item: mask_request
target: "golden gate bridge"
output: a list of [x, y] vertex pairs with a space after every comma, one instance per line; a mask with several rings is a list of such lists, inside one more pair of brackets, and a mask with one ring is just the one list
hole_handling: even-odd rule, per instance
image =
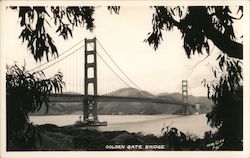
[[[186, 115], [191, 113], [188, 107], [195, 107], [195, 105], [191, 104], [188, 99], [188, 89], [189, 89], [187, 80], [182, 80], [182, 100], [180, 101], [168, 99], [160, 99], [152, 96], [147, 93], [132, 80], [121, 68], [109, 54], [96, 37], [92, 39], [86, 39], [82, 40], [75, 45], [64, 52], [57, 57], [30, 70], [31, 71], [41, 70], [46, 71], [54, 72], [57, 68], [60, 70], [62, 66], [67, 67], [68, 72], [62, 72], [64, 76], [69, 81], [65, 84], [71, 88], [69, 93], [62, 92], [64, 93], [51, 94], [49, 97], [49, 102], [79, 102], [83, 103], [83, 121], [78, 123], [82, 125], [106, 125], [106, 123], [103, 123], [98, 120], [98, 109], [97, 111], [98, 102], [146, 102], [166, 104], [173, 104], [183, 106], [186, 110], [182, 113]], [[139, 89], [140, 97], [135, 97], [121, 96], [114, 91], [126, 87]], [[97, 43], [105, 54], [106, 58], [98, 51], [97, 51]], [[100, 67], [106, 67], [109, 69], [109, 73], [98, 69]], [[105, 81], [105, 83], [98, 83], [100, 77], [102, 81]], [[84, 52], [84, 57], [82, 57], [82, 52]], [[100, 60], [102, 63], [96, 62]], [[109, 64], [112, 63], [113, 67]], [[107, 63], [109, 59], [110, 63]], [[82, 69], [84, 68], [84, 74]]]

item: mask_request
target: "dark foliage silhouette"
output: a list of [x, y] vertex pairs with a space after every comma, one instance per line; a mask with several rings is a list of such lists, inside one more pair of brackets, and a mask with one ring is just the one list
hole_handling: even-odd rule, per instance
[[152, 21], [153, 29], [149, 34], [149, 37], [144, 41], [150, 43], [148, 44], [153, 46], [156, 50], [163, 39], [162, 35], [162, 31], [167, 30], [165, 31], [173, 30], [174, 27], [176, 27], [181, 31], [183, 40], [183, 46], [185, 50], [188, 57], [192, 54], [199, 53], [203, 53], [203, 48], [208, 53], [210, 52], [208, 42], [209, 39], [224, 53], [231, 57], [242, 59], [243, 57], [243, 46], [241, 43], [237, 43], [234, 31], [233, 24], [234, 20], [240, 20], [243, 15], [243, 6], [238, 7], [238, 13], [240, 17], [238, 18], [230, 16], [231, 12], [228, 6], [190, 6], [186, 8], [178, 6], [176, 7], [170, 7], [157, 6], [153, 7], [155, 11]]
[[188, 57], [189, 58], [196, 53], [203, 54], [204, 51], [209, 54], [210, 52], [210, 48], [208, 42], [209, 38], [221, 51], [221, 54], [217, 58], [219, 70], [212, 68], [212, 72], [217, 80], [208, 83], [204, 78], [203, 84], [208, 88], [208, 97], [211, 98], [215, 105], [210, 113], [207, 114], [208, 122], [212, 127], [218, 128], [217, 138], [225, 140], [223, 147], [220, 149], [227, 150], [242, 150], [243, 130], [243, 90], [242, 82], [243, 78], [242, 73], [242, 64], [240, 60], [243, 59], [243, 44], [235, 42], [237, 41], [234, 31], [236, 30], [233, 26], [234, 21], [239, 20], [243, 17], [243, 7], [239, 5], [237, 13], [238, 17], [234, 17], [230, 14], [232, 13], [228, 6], [211, 6], [207, 7], [203, 6], [186, 7], [168, 7], [158, 6], [153, 8], [155, 12], [152, 19], [153, 31], [149, 33], [149, 37], [145, 40], [156, 49], [163, 39], [162, 34], [164, 30], [169, 31], [176, 27], [181, 31], [183, 40], [183, 46]]
[[[242, 144], [243, 138], [243, 89], [242, 82], [243, 78], [241, 65], [243, 64], [238, 60], [234, 60], [224, 56], [219, 56], [218, 59], [221, 58], [219, 63], [220, 67], [220, 70], [222, 74], [219, 79], [218, 83], [211, 83], [208, 87], [208, 95], [213, 101], [215, 105], [210, 113], [207, 114], [208, 122], [211, 126], [219, 129], [217, 135], [225, 139], [224, 146], [221, 148], [224, 150], [242, 150], [243, 148]], [[216, 78], [219, 70], [213, 70]]]
[[[27, 42], [27, 46], [36, 61], [41, 61], [45, 55], [47, 60], [51, 59], [50, 58], [58, 55], [58, 52], [51, 35], [47, 31], [46, 27], [51, 27], [53, 25], [57, 28], [55, 31], [58, 35], [63, 37], [65, 40], [69, 38], [69, 36], [73, 37], [73, 32], [74, 27], [82, 27], [86, 29], [91, 31], [95, 28], [93, 15], [96, 7], [90, 6], [74, 6], [66, 7], [56, 6], [46, 7], [38, 6], [40, 7], [19, 6], [21, 7], [12, 6], [11, 9], [18, 10], [19, 14], [20, 21], [20, 25], [23, 29], [19, 37], [23, 42]], [[119, 14], [120, 6], [107, 6], [108, 10], [112, 13]], [[52, 18], [53, 22], [49, 22]]]
[[[52, 93], [52, 92], [56, 93], [61, 92], [64, 84], [62, 80], [63, 76], [62, 73], [59, 72], [52, 77], [47, 79], [42, 71], [39, 71], [31, 73], [26, 70], [24, 66], [20, 68], [17, 64], [11, 66], [7, 65], [6, 80], [6, 96], [7, 124], [7, 128], [8, 148], [16, 142], [22, 143], [21, 144], [26, 142], [22, 140], [18, 141], [18, 139], [24, 138], [25, 133], [30, 132], [27, 128], [30, 127], [28, 114], [31, 112], [39, 111], [41, 107], [45, 105], [48, 110], [48, 94]], [[18, 146], [22, 148], [22, 145]], [[25, 148], [25, 144], [23, 147]]]
[[[19, 18], [21, 19], [20, 24], [23, 29], [19, 37], [20, 38], [22, 38], [22, 42], [27, 41], [27, 46], [36, 61], [41, 60], [45, 54], [48, 61], [50, 53], [53, 56], [58, 55], [58, 52], [56, 47], [51, 37], [46, 31], [44, 24], [45, 22], [49, 22], [44, 18], [49, 15], [45, 9], [45, 7], [32, 7], [34, 8], [28, 7], [19, 7]], [[11, 7], [14, 9], [17, 7]]]

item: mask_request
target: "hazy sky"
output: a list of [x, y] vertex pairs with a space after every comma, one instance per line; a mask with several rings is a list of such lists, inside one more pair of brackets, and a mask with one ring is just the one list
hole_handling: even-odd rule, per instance
[[[75, 28], [73, 32], [73, 37], [68, 40], [64, 40], [55, 33], [57, 27], [52, 24], [52, 28], [46, 26], [46, 29], [53, 34], [53, 37], [60, 54], [80, 41], [85, 38], [91, 38], [96, 37], [100, 41], [107, 51], [127, 75], [139, 86], [144, 90], [148, 91], [155, 94], [166, 92], [181, 92], [181, 80], [188, 79], [189, 86], [193, 95], [205, 96], [207, 90], [200, 84], [204, 78], [208, 79], [213, 79], [211, 65], [216, 65], [215, 59], [217, 58], [219, 51], [211, 42], [211, 55], [194, 69], [191, 75], [191, 67], [208, 55], [196, 55], [188, 59], [183, 48], [183, 42], [180, 31], [175, 29], [171, 32], [164, 32], [163, 37], [164, 40], [156, 51], [146, 43], [143, 42], [147, 35], [152, 29], [151, 23], [153, 10], [148, 7], [135, 7], [127, 6], [121, 8], [119, 15], [114, 14], [110, 14], [106, 7], [97, 8], [94, 16], [95, 20], [94, 23], [96, 27], [92, 33], [82, 28]], [[22, 65], [25, 59], [28, 70], [39, 65], [34, 60], [31, 54], [26, 47], [26, 43], [22, 44], [21, 39], [18, 39], [21, 30], [18, 19], [18, 12], [9, 9], [4, 12], [2, 17], [5, 22], [2, 26], [4, 39], [1, 51], [6, 55], [6, 61], [9, 65], [15, 61]], [[67, 85], [66, 92], [76, 88], [78, 92], [82, 90], [83, 77], [83, 69], [74, 70], [76, 75], [82, 79], [75, 80], [72, 69], [77, 66], [83, 65], [83, 48], [78, 53], [78, 55], [67, 61], [54, 67], [53, 72], [59, 69], [63, 72], [69, 69], [68, 77], [65, 73], [65, 80]], [[99, 77], [98, 82], [100, 89], [104, 87], [106, 82], [104, 79], [111, 79], [113, 75], [107, 76], [107, 68], [100, 63], [98, 66], [98, 75], [106, 75], [106, 78]], [[99, 45], [96, 50], [105, 57]]]

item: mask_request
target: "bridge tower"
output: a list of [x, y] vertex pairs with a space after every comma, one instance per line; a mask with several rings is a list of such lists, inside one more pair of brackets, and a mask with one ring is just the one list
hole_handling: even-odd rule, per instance
[[185, 112], [187, 114], [189, 114], [188, 108], [189, 104], [188, 99], [188, 81], [186, 80], [182, 80], [182, 101], [185, 105], [186, 103]]
[[[97, 59], [96, 42], [96, 38], [90, 39], [86, 39], [85, 37], [85, 67], [84, 90], [85, 95], [83, 109], [84, 118], [84, 122], [94, 121], [95, 122], [100, 122], [98, 121], [97, 110], [97, 101], [95, 97], [96, 95], [97, 97]], [[89, 88], [92, 88], [92, 94], [90, 94]], [[91, 70], [92, 68], [92, 72]]]

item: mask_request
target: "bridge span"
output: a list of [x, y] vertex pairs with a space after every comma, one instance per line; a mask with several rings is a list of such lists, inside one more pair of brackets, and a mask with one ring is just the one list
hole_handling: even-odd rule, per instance
[[[187, 80], [182, 80], [182, 100], [180, 101], [168, 99], [162, 99], [157, 97], [147, 96], [147, 94], [144, 94], [142, 89], [130, 79], [110, 56], [97, 39], [93, 38], [94, 39], [85, 39], [84, 46], [84, 70], [83, 75], [84, 73], [83, 85], [84, 89], [83, 94], [67, 94], [63, 93], [59, 94], [49, 94], [48, 98], [50, 102], [79, 102], [83, 103], [83, 122], [86, 123], [99, 122], [98, 117], [98, 112], [97, 114], [98, 109], [97, 104], [99, 102], [140, 102], [151, 103], [168, 104], [172, 104], [184, 107], [186, 112], [184, 114], [190, 114], [187, 107], [194, 106], [188, 100], [188, 86]], [[124, 84], [131, 87], [127, 82], [128, 81], [134, 85], [139, 91], [142, 95], [142, 97], [134, 97], [122, 96], [114, 94], [110, 95], [100, 95], [98, 92], [98, 86], [97, 73], [97, 57], [99, 57], [103, 62], [118, 79]], [[124, 81], [120, 76], [104, 59], [97, 51], [97, 42], [109, 58], [112, 63], [119, 72], [125, 76], [127, 81]], [[105, 92], [105, 94], [111, 94], [115, 89]], [[58, 62], [65, 58], [69, 56], [70, 54], [67, 55], [60, 60], [56, 62]], [[110, 80], [115, 84], [115, 80]], [[52, 66], [50, 65], [44, 68]], [[111, 84], [111, 89], [113, 86]], [[75, 83], [73, 80], [73, 84]], [[76, 86], [79, 87], [79, 85]]]
[[[187, 104], [182, 102], [182, 101], [175, 101], [168, 99], [161, 99], [153, 97], [151, 98], [146, 98], [132, 97], [114, 96], [110, 96], [100, 95], [102, 96], [97, 95], [97, 96], [92, 95], [84, 96], [86, 95], [76, 94], [51, 94], [49, 97], [49, 101], [52, 102], [83, 102], [87, 99], [90, 98], [94, 99], [99, 102], [145, 102], [167, 104], [173, 104], [182, 106], [186, 106]], [[188, 106], [196, 106], [194, 105], [188, 104], [190, 105]]]

